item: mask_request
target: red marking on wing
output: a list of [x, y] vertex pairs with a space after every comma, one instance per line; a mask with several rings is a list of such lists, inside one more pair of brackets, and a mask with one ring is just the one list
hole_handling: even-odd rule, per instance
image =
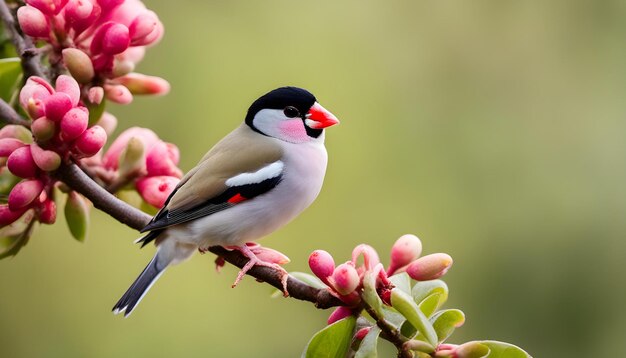
[[246, 200], [248, 200], [240, 194], [239, 193], [228, 199], [227, 203], [236, 204]]

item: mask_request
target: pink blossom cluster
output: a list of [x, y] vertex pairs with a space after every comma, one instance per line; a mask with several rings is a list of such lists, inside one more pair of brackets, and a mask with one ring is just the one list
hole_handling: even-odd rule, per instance
[[162, 207], [169, 195], [174, 189], [182, 176], [182, 172], [177, 166], [179, 162], [179, 150], [174, 144], [163, 141], [151, 129], [132, 127], [121, 133], [108, 149], [102, 159], [102, 165], [107, 172], [112, 173], [113, 181], [120, 182], [134, 181], [135, 188], [144, 200], [149, 204], [157, 208]]
[[30, 134], [25, 128], [15, 125], [7, 125], [0, 130], [0, 160], [4, 166], [0, 167], [0, 172], [8, 171], [18, 177], [23, 179], [13, 187], [9, 194], [8, 203], [0, 205], [0, 227], [11, 224], [20, 218], [30, 209], [34, 209], [37, 218], [41, 223], [52, 224], [56, 219], [56, 205], [50, 194], [51, 189], [50, 180], [42, 171], [56, 167], [60, 164], [60, 158], [56, 153], [44, 150], [35, 144], [29, 142]]
[[55, 181], [51, 179], [48, 173], [57, 169], [62, 161], [71, 157], [76, 159], [90, 157], [99, 152], [106, 142], [107, 135], [103, 128], [96, 125], [88, 128], [89, 112], [80, 102], [80, 89], [78, 83], [70, 76], [61, 75], [57, 79], [55, 89], [44, 79], [35, 76], [30, 77], [20, 93], [19, 99], [22, 106], [34, 120], [31, 125], [31, 130], [36, 142], [32, 142], [32, 137], [23, 133], [29, 131], [24, 128], [18, 129], [14, 126], [5, 126], [0, 137], [0, 158], [6, 158], [6, 169], [23, 180], [14, 186], [9, 195], [8, 204], [0, 207], [0, 225], [6, 225], [15, 221], [31, 208], [37, 209], [39, 222], [50, 223], [55, 222], [56, 212], [54, 201], [49, 197]]
[[89, 88], [102, 85], [107, 98], [115, 102], [125, 104], [132, 101], [132, 94], [163, 94], [169, 92], [169, 84], [162, 78], [132, 73], [136, 65], [143, 57], [147, 46], [157, 43], [162, 38], [164, 29], [157, 15], [138, 0], [26, 0], [26, 6], [20, 7], [17, 13], [19, 23], [25, 34], [48, 43], [50, 51], [50, 63], [62, 62], [77, 81]]
[[[103, 128], [97, 125], [89, 127], [89, 110], [80, 103], [80, 88], [76, 80], [69, 76], [62, 75], [57, 78], [55, 89], [45, 80], [35, 76], [30, 77], [20, 93], [20, 103], [33, 119], [31, 130], [38, 144], [45, 148], [53, 151], [64, 158], [70, 155], [75, 158], [83, 158], [92, 156], [99, 152], [106, 142], [107, 134]], [[40, 168], [46, 171], [52, 171], [57, 167], [45, 168]], [[19, 170], [35, 170], [24, 166]]]
[[[369, 273], [376, 277], [376, 289], [383, 302], [388, 303], [390, 291], [393, 286], [388, 278], [396, 273], [406, 272], [412, 279], [420, 281], [432, 280], [443, 276], [451, 266], [454, 260], [448, 255], [441, 252], [420, 257], [422, 249], [421, 241], [415, 235], [403, 235], [394, 244], [391, 251], [389, 266], [385, 270], [375, 249], [365, 244], [358, 245], [353, 251], [351, 260], [336, 266], [332, 255], [323, 250], [316, 250], [309, 256], [309, 265], [311, 270], [328, 288], [332, 293], [347, 305], [336, 309], [327, 320], [329, 324], [353, 314], [351, 307], [356, 307], [360, 303], [364, 277]], [[363, 259], [362, 264], [357, 263], [362, 255]]]

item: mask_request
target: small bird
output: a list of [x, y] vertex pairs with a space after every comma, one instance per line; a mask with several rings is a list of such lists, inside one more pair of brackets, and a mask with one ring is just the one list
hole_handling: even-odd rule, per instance
[[[264, 237], [291, 221], [313, 202], [320, 192], [327, 165], [327, 154], [324, 144], [324, 128], [340, 123], [338, 119], [318, 103], [314, 95], [306, 90], [295, 87], [282, 87], [267, 93], [252, 103], [242, 124], [216, 144], [181, 180], [163, 206], [142, 231], [149, 233], [136, 241], [144, 246], [154, 240], [157, 249], [155, 256], [113, 308], [115, 314], [123, 312], [128, 316], [167, 267], [187, 260], [196, 250], [205, 251], [211, 246], [223, 246], [240, 250], [250, 261], [239, 273], [235, 285], [253, 265], [276, 267], [278, 265], [259, 260], [246, 244]], [[287, 272], [283, 270], [283, 284], [287, 283]]]

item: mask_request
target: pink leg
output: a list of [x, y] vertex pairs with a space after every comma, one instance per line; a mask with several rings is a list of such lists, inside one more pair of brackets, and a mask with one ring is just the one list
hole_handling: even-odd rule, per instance
[[282, 287], [283, 287], [283, 293], [285, 297], [289, 296], [287, 289], [287, 282], [289, 277], [288, 273], [284, 268], [279, 265], [275, 263], [267, 262], [261, 260], [252, 252], [248, 246], [244, 244], [244, 245], [235, 247], [233, 248], [239, 251], [245, 256], [249, 259], [249, 260], [239, 272], [237, 277], [235, 281], [232, 286], [234, 289], [243, 278], [250, 269], [254, 266], [261, 266], [273, 268], [280, 271]]

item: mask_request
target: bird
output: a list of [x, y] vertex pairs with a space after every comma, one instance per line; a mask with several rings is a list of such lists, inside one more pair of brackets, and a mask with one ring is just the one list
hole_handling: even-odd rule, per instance
[[[249, 108], [243, 122], [208, 151], [195, 167], [184, 176], [169, 196], [160, 210], [140, 232], [146, 235], [135, 241], [143, 247], [154, 241], [157, 253], [112, 309], [114, 314], [130, 315], [147, 292], [168, 267], [186, 261], [196, 251], [204, 252], [211, 246], [222, 246], [239, 251], [250, 260], [239, 273], [234, 287], [252, 266], [278, 266], [259, 259], [246, 244], [266, 236], [290, 222], [312, 203], [320, 192], [326, 171], [328, 156], [324, 144], [326, 128], [340, 123], [337, 117], [321, 105], [313, 94], [302, 88], [288, 86], [275, 89], [259, 97]], [[286, 295], [287, 272], [279, 266], [283, 273], [283, 286]]]

